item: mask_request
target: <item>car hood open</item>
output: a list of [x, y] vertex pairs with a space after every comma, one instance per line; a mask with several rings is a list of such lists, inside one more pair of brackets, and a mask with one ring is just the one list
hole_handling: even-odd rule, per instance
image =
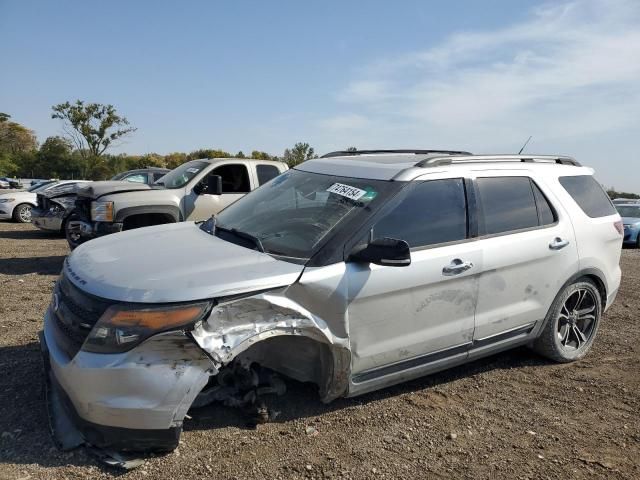
[[190, 301], [238, 294], [288, 285], [296, 281], [304, 267], [300, 265], [278, 260], [266, 254], [233, 244], [204, 232], [191, 221], [173, 224], [137, 229], [95, 239], [80, 246], [70, 255], [65, 263], [64, 272], [74, 284], [83, 290], [98, 297], [121, 301], [150, 303]]

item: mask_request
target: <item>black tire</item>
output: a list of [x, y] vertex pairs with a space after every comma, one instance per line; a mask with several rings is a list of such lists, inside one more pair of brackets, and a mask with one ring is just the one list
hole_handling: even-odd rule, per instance
[[591, 347], [595, 338], [602, 314], [602, 304], [601, 295], [596, 285], [590, 279], [582, 278], [565, 288], [556, 298], [549, 311], [545, 320], [545, 325], [539, 337], [534, 341], [533, 349], [540, 354], [556, 362], [565, 363], [576, 361], [584, 357]]
[[638, 233], [636, 243], [636, 248], [640, 249], [640, 233]]
[[82, 236], [77, 234], [69, 229], [69, 223], [74, 220], [81, 220], [81, 217], [78, 215], [73, 213], [64, 221], [63, 228], [65, 237], [68, 243], [70, 249], [73, 250], [80, 245], [86, 241]]
[[15, 207], [13, 211], [13, 218], [15, 222], [22, 223], [31, 223], [31, 213], [32, 205], [24, 203], [26, 204], [20, 204]]

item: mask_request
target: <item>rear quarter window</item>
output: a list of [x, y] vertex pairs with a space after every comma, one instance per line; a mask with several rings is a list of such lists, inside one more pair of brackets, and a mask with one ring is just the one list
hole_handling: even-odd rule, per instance
[[567, 176], [559, 177], [559, 182], [583, 211], [587, 215], [592, 218], [604, 217], [616, 214], [617, 212], [611, 201], [605, 191], [591, 175], [581, 175], [579, 176]]

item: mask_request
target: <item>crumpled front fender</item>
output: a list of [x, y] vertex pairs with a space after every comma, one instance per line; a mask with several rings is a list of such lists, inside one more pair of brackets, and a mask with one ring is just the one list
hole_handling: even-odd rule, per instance
[[218, 369], [228, 364], [242, 353], [260, 342], [279, 336], [296, 336], [305, 337], [328, 346], [333, 358], [333, 363], [330, 376], [323, 385], [319, 385], [323, 402], [328, 402], [344, 394], [347, 388], [350, 359], [348, 339], [336, 337], [324, 321], [284, 295], [284, 290], [262, 293], [249, 297], [221, 302], [214, 307], [208, 319], [195, 327], [191, 334], [196, 343], [209, 355]]

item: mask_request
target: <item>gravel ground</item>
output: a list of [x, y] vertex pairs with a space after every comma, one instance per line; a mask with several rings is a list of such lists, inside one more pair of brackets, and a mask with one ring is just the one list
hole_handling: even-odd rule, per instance
[[125, 473], [102, 466], [82, 449], [65, 453], [57, 451], [49, 437], [37, 336], [54, 281], [68, 252], [65, 240], [38, 231], [29, 226], [0, 221], [0, 479], [66, 479], [124, 477], [128, 479], [173, 478], [421, 478], [640, 478], [640, 328], [636, 313], [640, 303], [640, 251], [625, 249], [622, 255], [623, 282], [618, 299], [606, 315], [591, 353], [582, 362], [566, 365], [552, 364], [523, 348], [495, 356], [438, 374], [358, 398], [321, 405], [310, 386], [291, 383], [288, 395], [269, 404], [281, 414], [272, 422], [249, 430], [236, 410], [211, 406], [192, 412], [192, 420], [187, 420], [179, 449], [168, 455], [150, 458], [138, 469]]

